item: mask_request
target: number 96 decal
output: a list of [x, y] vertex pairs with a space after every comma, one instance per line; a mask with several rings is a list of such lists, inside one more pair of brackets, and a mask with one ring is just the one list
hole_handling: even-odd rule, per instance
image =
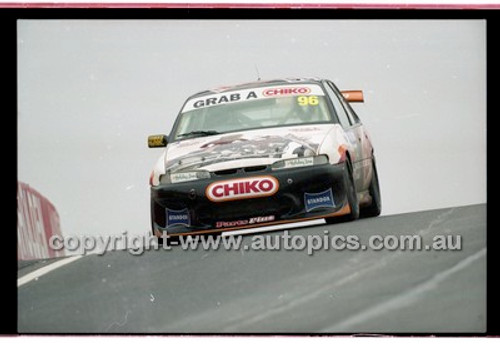
[[319, 104], [318, 96], [298, 96], [297, 99], [297, 103], [301, 106], [307, 106], [312, 105], [310, 106], [315, 106]]

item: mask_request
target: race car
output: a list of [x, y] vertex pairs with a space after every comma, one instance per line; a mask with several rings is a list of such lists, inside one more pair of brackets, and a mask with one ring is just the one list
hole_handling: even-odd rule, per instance
[[152, 229], [154, 236], [172, 238], [182, 235], [220, 234], [226, 231], [297, 222], [324, 218], [328, 224], [342, 219], [353, 220], [361, 215], [366, 217], [377, 216], [381, 213], [381, 199], [373, 146], [366, 129], [349, 103], [363, 101], [362, 90], [340, 91], [330, 80], [315, 78], [298, 78], [254, 82], [203, 91], [189, 97], [182, 107], [169, 136], [163, 134], [148, 136], [149, 148], [167, 147], [156, 163], [150, 177]]

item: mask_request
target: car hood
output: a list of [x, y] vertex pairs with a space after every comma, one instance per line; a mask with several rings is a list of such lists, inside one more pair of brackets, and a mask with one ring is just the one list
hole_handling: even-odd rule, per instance
[[178, 141], [168, 145], [165, 155], [165, 170], [171, 172], [199, 170], [217, 171], [242, 167], [248, 167], [260, 165], [268, 165], [278, 160], [302, 156], [312, 154], [316, 155], [320, 146], [326, 135], [333, 128], [332, 124], [316, 125], [270, 128], [215, 135]]

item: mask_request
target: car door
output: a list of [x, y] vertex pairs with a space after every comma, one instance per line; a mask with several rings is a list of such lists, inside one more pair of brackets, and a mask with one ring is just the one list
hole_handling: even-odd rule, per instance
[[353, 179], [355, 183], [357, 191], [361, 191], [365, 189], [364, 179], [365, 177], [363, 163], [364, 156], [361, 143], [362, 139], [362, 131], [360, 127], [360, 124], [350, 117], [348, 113], [338, 90], [331, 82], [327, 81], [326, 80], [325, 89], [329, 97], [339, 121], [342, 126], [351, 145], [350, 153], [353, 170]]
[[373, 148], [368, 133], [366, 129], [355, 112], [340, 92], [333, 83], [329, 82], [339, 98], [352, 124], [351, 126], [352, 132], [360, 149], [360, 158], [357, 165], [361, 168], [360, 173], [361, 179], [359, 183], [358, 191], [367, 190], [370, 184], [372, 171], [372, 162]]

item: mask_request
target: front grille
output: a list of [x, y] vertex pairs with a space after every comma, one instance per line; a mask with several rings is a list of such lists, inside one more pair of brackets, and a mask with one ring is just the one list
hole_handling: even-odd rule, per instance
[[235, 168], [217, 171], [215, 171], [212, 173], [218, 176], [223, 176], [227, 175], [240, 174], [250, 173], [261, 172], [268, 170], [269, 166], [263, 165], [258, 165], [260, 166], [255, 166], [239, 168]]
[[267, 169], [267, 166], [264, 166], [263, 165], [259, 166], [247, 167], [243, 168], [244, 172], [248, 173], [255, 172], [263, 171]]
[[213, 172], [214, 174], [219, 175], [227, 175], [234, 174], [238, 172], [238, 168], [233, 168], [235, 169], [230, 169], [218, 171]]

